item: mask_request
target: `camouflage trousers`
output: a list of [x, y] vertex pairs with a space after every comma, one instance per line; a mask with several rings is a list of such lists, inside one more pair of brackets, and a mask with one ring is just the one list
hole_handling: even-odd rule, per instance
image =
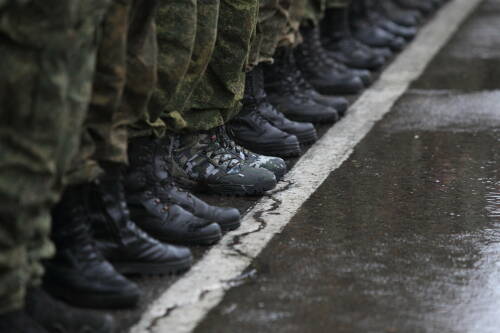
[[159, 65], [159, 86], [153, 97], [149, 107], [148, 120], [153, 127], [158, 117], [162, 119], [168, 131], [177, 132], [188, 132], [206, 130], [222, 125], [238, 113], [243, 95], [244, 83], [251, 40], [256, 25], [258, 6], [257, 0], [169, 0], [161, 3], [157, 20], [158, 26], [158, 39], [160, 44]]
[[152, 0], [113, 0], [104, 18], [100, 31], [100, 40], [98, 50], [96, 71], [93, 83], [92, 97], [87, 117], [85, 120], [80, 149], [67, 174], [68, 183], [72, 185], [92, 181], [101, 173], [98, 162], [108, 162], [127, 163], [127, 146], [129, 127], [133, 126], [138, 127], [147, 112], [147, 106], [157, 81], [157, 53], [156, 30], [154, 22], [157, 2]]
[[63, 187], [63, 176], [78, 148], [80, 139], [79, 135], [87, 110], [95, 64], [96, 42], [96, 30], [106, 9], [107, 1], [97, 0], [33, 0], [29, 1], [5, 0], [0, 2], [0, 115], [0, 313], [22, 308], [26, 287], [39, 285], [43, 272], [40, 260], [52, 256], [54, 249], [49, 239], [50, 225], [50, 208], [57, 200]]
[[271, 63], [277, 47], [293, 47], [302, 42], [299, 30], [300, 25], [311, 22], [316, 26], [322, 18], [324, 13], [327, 8], [335, 8], [348, 6], [350, 0], [260, 0], [258, 25], [256, 31], [256, 37], [252, 44], [250, 55], [250, 64], [255, 65], [264, 62]]
[[278, 46], [288, 46], [296, 44], [298, 35], [298, 26], [294, 28], [291, 18], [292, 5], [299, 3], [303, 0], [259, 0], [259, 10], [258, 21], [256, 29], [256, 34], [251, 46], [249, 57], [249, 65], [254, 66], [260, 63], [272, 63], [275, 51]]

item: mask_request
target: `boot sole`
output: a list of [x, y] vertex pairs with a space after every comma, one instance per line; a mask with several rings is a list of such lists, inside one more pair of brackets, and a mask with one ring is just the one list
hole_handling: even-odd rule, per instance
[[232, 185], [218, 184], [207, 185], [207, 190], [210, 192], [226, 196], [258, 196], [262, 195], [266, 192], [273, 189], [277, 185], [274, 182], [267, 185], [242, 185], [236, 186]]
[[218, 242], [222, 237], [221, 233], [218, 232], [211, 235], [208, 235], [201, 237], [186, 239], [173, 239], [166, 237], [162, 237], [157, 235], [153, 235], [153, 237], [163, 242], [168, 243], [186, 245], [202, 245], [206, 246], [208, 245], [212, 245]]
[[301, 145], [309, 145], [315, 143], [318, 139], [317, 135], [315, 131], [313, 133], [311, 130], [311, 132], [299, 134], [295, 134], [299, 140]]
[[241, 222], [239, 221], [235, 221], [237, 222], [225, 223], [218, 223], [220, 227], [223, 232], [226, 232], [238, 229], [241, 225]]
[[150, 264], [152, 263], [132, 262], [111, 262], [116, 270], [122, 274], [127, 275], [162, 275], [171, 274], [175, 275], [186, 271], [192, 266], [193, 260], [192, 256], [187, 258], [172, 262], [160, 263]]
[[138, 294], [131, 294], [127, 295], [121, 294], [107, 295], [103, 295], [103, 293], [94, 293], [90, 292], [80, 293], [72, 293], [68, 291], [68, 289], [50, 285], [43, 285], [53, 296], [66, 302], [69, 304], [79, 307], [87, 308], [106, 309], [118, 309], [134, 307], [138, 302], [140, 295]]

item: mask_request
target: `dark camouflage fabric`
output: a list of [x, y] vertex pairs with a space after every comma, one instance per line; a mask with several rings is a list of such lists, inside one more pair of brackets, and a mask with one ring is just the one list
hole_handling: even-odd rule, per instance
[[191, 188], [199, 184], [214, 183], [218, 183], [222, 177], [234, 175], [238, 175], [241, 171], [242, 165], [242, 160], [235, 155], [231, 150], [225, 148], [214, 131], [208, 132], [171, 136], [165, 141], [165, 145], [170, 146], [170, 151], [169, 162], [172, 163], [171, 169], [172, 175], [179, 183], [189, 188]]
[[85, 125], [80, 151], [67, 175], [69, 183], [74, 184], [87, 182], [96, 178], [99, 174], [98, 162], [107, 161], [122, 163], [127, 163], [127, 152], [128, 128], [142, 119], [147, 110], [147, 106], [157, 81], [157, 53], [156, 30], [154, 22], [157, 2], [152, 0], [113, 0], [111, 5], [104, 19], [101, 29], [96, 71], [93, 86], [92, 98]]
[[0, 72], [2, 76], [0, 83], [0, 176], [0, 313], [22, 308], [26, 287], [39, 285], [43, 272], [40, 261], [51, 256], [55, 250], [48, 237], [50, 230], [50, 208], [57, 200], [63, 187], [63, 176], [78, 149], [81, 131], [91, 93], [91, 84], [95, 66], [96, 42], [96, 30], [109, 3], [104, 0], [37, 0], [25, 1], [5, 0], [0, 2]]

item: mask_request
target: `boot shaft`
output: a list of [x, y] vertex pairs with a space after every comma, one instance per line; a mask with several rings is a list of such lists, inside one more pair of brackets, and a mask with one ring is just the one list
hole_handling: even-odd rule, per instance
[[332, 41], [339, 40], [343, 38], [347, 38], [351, 36], [349, 24], [349, 8], [348, 7], [344, 8], [330, 8], [325, 10], [325, 15], [323, 20], [321, 23], [321, 32], [323, 37], [327, 39]]

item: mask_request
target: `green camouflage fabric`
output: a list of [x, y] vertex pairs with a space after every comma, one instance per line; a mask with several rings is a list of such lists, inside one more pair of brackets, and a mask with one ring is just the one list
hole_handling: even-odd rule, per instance
[[8, 0], [0, 2], [0, 72], [2, 76], [0, 83], [0, 190], [0, 313], [22, 308], [26, 286], [38, 286], [44, 271], [40, 261], [51, 256], [55, 250], [49, 239], [50, 225], [50, 208], [57, 200], [63, 188], [63, 176], [79, 147], [80, 133], [91, 94], [91, 84], [95, 66], [96, 40], [96, 30], [109, 2], [101, 0], [40, 0], [22, 1]]
[[258, 0], [220, 0], [219, 15], [216, 44], [209, 64], [191, 98], [191, 107], [183, 112], [183, 117], [191, 130], [208, 130], [224, 124], [230, 120], [240, 111], [245, 82], [245, 73], [251, 41], [256, 25], [258, 10]]
[[127, 163], [127, 152], [128, 128], [142, 119], [147, 111], [147, 106], [157, 81], [157, 53], [156, 30], [154, 22], [157, 2], [150, 0], [113, 0], [102, 24], [97, 60], [96, 73], [93, 84], [92, 96], [79, 153], [67, 175], [69, 184], [77, 184], [91, 181], [99, 175], [98, 162], [104, 161], [122, 163]]
[[[160, 41], [167, 39], [172, 47], [161, 47], [159, 77], [159, 87], [152, 100], [146, 119], [151, 127], [155, 122], [159, 113], [169, 132], [185, 133], [209, 130], [224, 124], [239, 112], [243, 95], [245, 77], [251, 40], [255, 32], [258, 7], [258, 0], [197, 0], [196, 5], [196, 28], [193, 36], [192, 26], [187, 27], [180, 24], [165, 20], [167, 14], [160, 14], [158, 21], [160, 28]], [[181, 12], [183, 25], [193, 21], [193, 16], [188, 15], [185, 6], [192, 6], [192, 3], [187, 4], [183, 1], [167, 2], [160, 12], [171, 10], [171, 17], [179, 17], [175, 14]], [[183, 77], [177, 84], [165, 84], [169, 79]], [[190, 50], [192, 57], [186, 59]], [[177, 69], [172, 68], [175, 64], [179, 65]], [[189, 46], [194, 39], [194, 44]]]
[[157, 18], [159, 29], [158, 37], [160, 41], [159, 72], [159, 84], [149, 106], [149, 121], [155, 121], [160, 114], [168, 129], [175, 130], [187, 126], [181, 112], [190, 107], [190, 98], [207, 68], [214, 50], [217, 33], [217, 24], [219, 17], [219, 0], [194, 2], [190, 0], [176, 1], [162, 3]]
[[256, 36], [252, 43], [249, 56], [249, 62], [252, 67], [260, 63], [272, 63], [275, 50], [280, 42], [285, 43], [288, 33], [290, 15], [289, 11], [291, 6], [292, 0], [259, 0], [259, 6], [258, 23], [256, 29]]

